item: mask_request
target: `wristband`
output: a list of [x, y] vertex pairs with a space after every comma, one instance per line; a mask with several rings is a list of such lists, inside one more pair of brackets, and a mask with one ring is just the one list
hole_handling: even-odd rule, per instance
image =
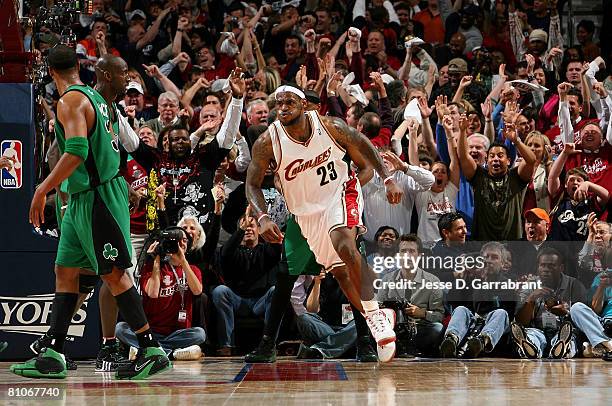
[[87, 159], [89, 150], [89, 145], [87, 137], [73, 137], [66, 140], [64, 148], [64, 152], [69, 154], [74, 155], [80, 158], [84, 161]]
[[393, 180], [394, 180], [393, 175], [388, 176], [386, 179], [385, 177], [384, 184], [386, 185], [388, 181]]

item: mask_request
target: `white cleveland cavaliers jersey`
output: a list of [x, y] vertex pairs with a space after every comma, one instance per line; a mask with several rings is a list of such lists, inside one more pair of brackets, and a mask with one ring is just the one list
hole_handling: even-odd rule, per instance
[[290, 137], [278, 119], [270, 125], [268, 130], [272, 141], [273, 151], [282, 190], [289, 211], [297, 216], [309, 215], [325, 211], [331, 204], [341, 198], [345, 182], [349, 179], [349, 166], [343, 159], [347, 152], [336, 143], [323, 124], [320, 117], [316, 111], [307, 111], [306, 115], [310, 122], [311, 130], [310, 138], [302, 143]]

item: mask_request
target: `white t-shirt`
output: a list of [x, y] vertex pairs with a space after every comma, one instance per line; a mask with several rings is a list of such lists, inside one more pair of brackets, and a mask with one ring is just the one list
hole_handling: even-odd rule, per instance
[[425, 246], [430, 248], [435, 242], [441, 238], [438, 228], [438, 220], [442, 214], [456, 210], [456, 200], [458, 192], [458, 188], [453, 184], [449, 182], [443, 191], [437, 193], [430, 190], [421, 191], [415, 198], [415, 203], [419, 220], [417, 236], [423, 241]]

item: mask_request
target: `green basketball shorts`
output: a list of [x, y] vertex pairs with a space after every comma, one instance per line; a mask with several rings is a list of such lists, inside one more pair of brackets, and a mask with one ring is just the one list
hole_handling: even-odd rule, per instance
[[290, 215], [287, 221], [286, 228], [284, 235], [284, 243], [285, 251], [288, 267], [288, 271], [290, 275], [319, 275], [322, 268], [316, 261], [315, 257], [311, 250], [305, 237], [302, 235], [300, 227], [293, 217]]
[[130, 220], [127, 185], [123, 177], [116, 177], [111, 180], [93, 189], [71, 195], [67, 209], [62, 220], [60, 240], [56, 260], [57, 265], [67, 267], [77, 267], [93, 271], [98, 275], [109, 274], [115, 266], [120, 269], [128, 269], [131, 265]]

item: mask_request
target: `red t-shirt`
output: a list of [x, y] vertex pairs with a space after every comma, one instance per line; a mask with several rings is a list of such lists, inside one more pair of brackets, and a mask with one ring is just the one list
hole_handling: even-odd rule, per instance
[[609, 191], [612, 190], [612, 146], [606, 142], [596, 152], [586, 153], [583, 151], [584, 147], [580, 144], [576, 145], [576, 149], [582, 151], [569, 157], [565, 165], [565, 170], [567, 171], [573, 168], [581, 166], [589, 176], [589, 180], [594, 183], [605, 188]]
[[[168, 263], [162, 263], [160, 271], [160, 290], [158, 298], [153, 299], [147, 296], [145, 290], [146, 285], [152, 274], [152, 263], [150, 260], [143, 268], [140, 284], [142, 288], [143, 296], [143, 304], [144, 310], [151, 328], [154, 332], [164, 335], [168, 335], [180, 329], [190, 328], [192, 325], [192, 311], [193, 295], [189, 288], [184, 292], [184, 309], [186, 312], [186, 318], [185, 322], [179, 322], [179, 313], [181, 309], [181, 296], [180, 292], [177, 288], [178, 285], [176, 276], [186, 284], [186, 276], [184, 276], [183, 269], [179, 266], [175, 267], [176, 277], [174, 274], [171, 267]], [[191, 268], [200, 282], [202, 282], [202, 277], [200, 269], [192, 264]]]
[[[133, 159], [130, 159], [127, 163], [127, 168], [124, 177], [127, 183], [136, 191], [147, 187], [148, 183], [148, 174], [145, 168], [144, 168]], [[139, 207], [130, 216], [130, 232], [133, 234], [146, 234], [146, 198], [141, 198]]]

